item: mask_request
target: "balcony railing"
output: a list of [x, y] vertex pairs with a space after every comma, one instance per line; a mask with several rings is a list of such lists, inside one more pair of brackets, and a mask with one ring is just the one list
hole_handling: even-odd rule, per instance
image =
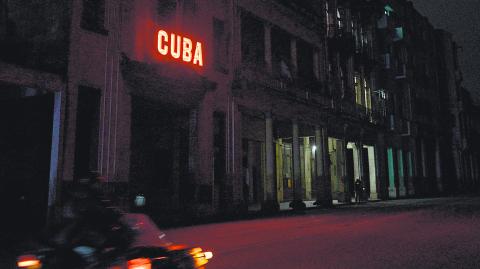
[[319, 82], [312, 79], [287, 79], [279, 77], [269, 73], [262, 68], [257, 68], [251, 65], [244, 65], [236, 70], [235, 80], [240, 81], [245, 81], [253, 83], [266, 89], [270, 89], [290, 97], [296, 98], [297, 100], [310, 101], [324, 107], [331, 107], [331, 98], [326, 90], [326, 87]]

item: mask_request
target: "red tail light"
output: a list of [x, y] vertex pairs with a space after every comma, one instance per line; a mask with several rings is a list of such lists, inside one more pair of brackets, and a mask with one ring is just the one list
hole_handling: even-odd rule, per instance
[[17, 258], [17, 266], [18, 268], [27, 269], [37, 269], [41, 268], [42, 265], [41, 262], [36, 256], [32, 255], [23, 255]]
[[148, 258], [137, 258], [135, 259], [129, 260], [127, 263], [128, 267], [126, 268], [131, 269], [151, 269], [151, 260]]

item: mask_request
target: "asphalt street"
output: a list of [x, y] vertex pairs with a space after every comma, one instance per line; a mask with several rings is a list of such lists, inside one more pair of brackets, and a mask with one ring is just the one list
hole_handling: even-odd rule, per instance
[[359, 268], [480, 268], [480, 198], [469, 197], [451, 198], [413, 199], [377, 202], [358, 205], [336, 207], [332, 209], [319, 209], [309, 210], [303, 214], [288, 214], [277, 217], [203, 225], [165, 230], [168, 236], [174, 242], [202, 247], [214, 251], [214, 258], [207, 269], [222, 268]]

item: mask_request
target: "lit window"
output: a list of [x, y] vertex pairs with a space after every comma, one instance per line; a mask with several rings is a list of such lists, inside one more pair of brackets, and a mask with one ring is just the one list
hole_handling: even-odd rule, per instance
[[390, 5], [386, 5], [384, 8], [385, 14], [388, 16], [390, 16], [393, 11], [394, 11], [392, 7]]

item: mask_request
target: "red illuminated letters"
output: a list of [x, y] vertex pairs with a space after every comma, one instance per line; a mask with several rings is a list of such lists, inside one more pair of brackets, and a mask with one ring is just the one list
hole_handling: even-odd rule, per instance
[[194, 65], [203, 66], [203, 59], [202, 42], [195, 42], [195, 47], [193, 46], [194, 42], [190, 39], [170, 32], [170, 34], [163, 30], [158, 30], [158, 40], [157, 47], [158, 51], [161, 55], [165, 56], [169, 55], [175, 59], [180, 59], [188, 63], [193, 63]]

